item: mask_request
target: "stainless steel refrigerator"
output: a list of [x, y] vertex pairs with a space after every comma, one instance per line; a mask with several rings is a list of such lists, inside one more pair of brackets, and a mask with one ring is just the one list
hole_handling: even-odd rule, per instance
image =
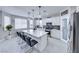
[[79, 53], [79, 12], [75, 12], [73, 18], [74, 16], [74, 20], [73, 23], [74, 21], [73, 26], [73, 52], [78, 53]]

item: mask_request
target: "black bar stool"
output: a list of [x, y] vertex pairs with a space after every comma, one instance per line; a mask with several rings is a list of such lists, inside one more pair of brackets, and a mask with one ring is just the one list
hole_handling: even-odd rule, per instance
[[23, 34], [25, 33], [20, 32], [16, 32], [18, 36], [28, 44], [33, 51], [34, 46], [38, 43], [38, 42], [30, 37], [26, 35]]

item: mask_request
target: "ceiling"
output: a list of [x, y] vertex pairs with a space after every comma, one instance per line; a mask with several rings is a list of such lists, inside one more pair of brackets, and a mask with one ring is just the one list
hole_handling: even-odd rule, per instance
[[[22, 15], [27, 16], [25, 15], [33, 16], [34, 14], [34, 17], [38, 17], [39, 13], [39, 9], [38, 6], [4, 6], [6, 7], [2, 6], [2, 9], [5, 11], [9, 12], [13, 14]], [[46, 18], [44, 17], [49, 17], [58, 16], [60, 13], [60, 11], [68, 7], [69, 6], [42, 6], [40, 9], [41, 18], [42, 17]], [[34, 12], [32, 11], [34, 8]], [[29, 14], [28, 15], [28, 13], [29, 13]]]
[[[42, 17], [46, 17], [57, 16], [59, 15], [60, 11], [68, 7], [66, 6], [42, 6], [40, 9], [40, 13]], [[18, 6], [14, 8], [17, 8], [26, 12], [27, 12], [27, 15], [29, 11], [31, 16], [32, 14], [33, 16], [33, 14], [38, 17], [37, 15], [39, 14], [39, 10], [38, 6]], [[32, 10], [34, 9], [34, 14]]]

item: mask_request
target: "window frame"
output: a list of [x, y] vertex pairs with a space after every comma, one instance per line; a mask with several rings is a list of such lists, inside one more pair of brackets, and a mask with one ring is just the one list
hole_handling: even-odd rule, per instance
[[[11, 16], [5, 15], [3, 17], [3, 30], [7, 31], [6, 30], [6, 26], [8, 25], [11, 25], [11, 20]], [[10, 17], [8, 18], [10, 21], [9, 20], [10, 23], [5, 26], [5, 17]], [[7, 21], [6, 22], [7, 24]]]
[[[34, 20], [33, 19], [29, 19], [29, 28], [32, 29], [34, 28]], [[31, 25], [30, 22], [30, 21], [32, 21]]]
[[14, 28], [17, 29], [27, 29], [28, 27], [28, 23], [27, 25], [28, 22], [26, 18], [16, 17], [14, 19], [15, 23], [17, 18], [18, 19], [23, 20], [21, 19], [26, 20], [27, 24], [26, 22], [26, 27], [24, 28], [16, 28], [16, 26], [15, 28], [16, 24], [14, 24]]

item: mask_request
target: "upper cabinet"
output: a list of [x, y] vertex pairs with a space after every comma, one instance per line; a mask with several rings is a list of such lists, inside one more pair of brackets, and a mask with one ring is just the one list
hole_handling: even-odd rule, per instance
[[61, 24], [59, 15], [58, 17], [52, 17], [52, 24], [55, 25], [60, 25]]
[[43, 23], [41, 24], [46, 25], [47, 22], [52, 22], [52, 25], [60, 25], [61, 24], [60, 21], [60, 16], [56, 16], [58, 17], [47, 18], [42, 20]]

